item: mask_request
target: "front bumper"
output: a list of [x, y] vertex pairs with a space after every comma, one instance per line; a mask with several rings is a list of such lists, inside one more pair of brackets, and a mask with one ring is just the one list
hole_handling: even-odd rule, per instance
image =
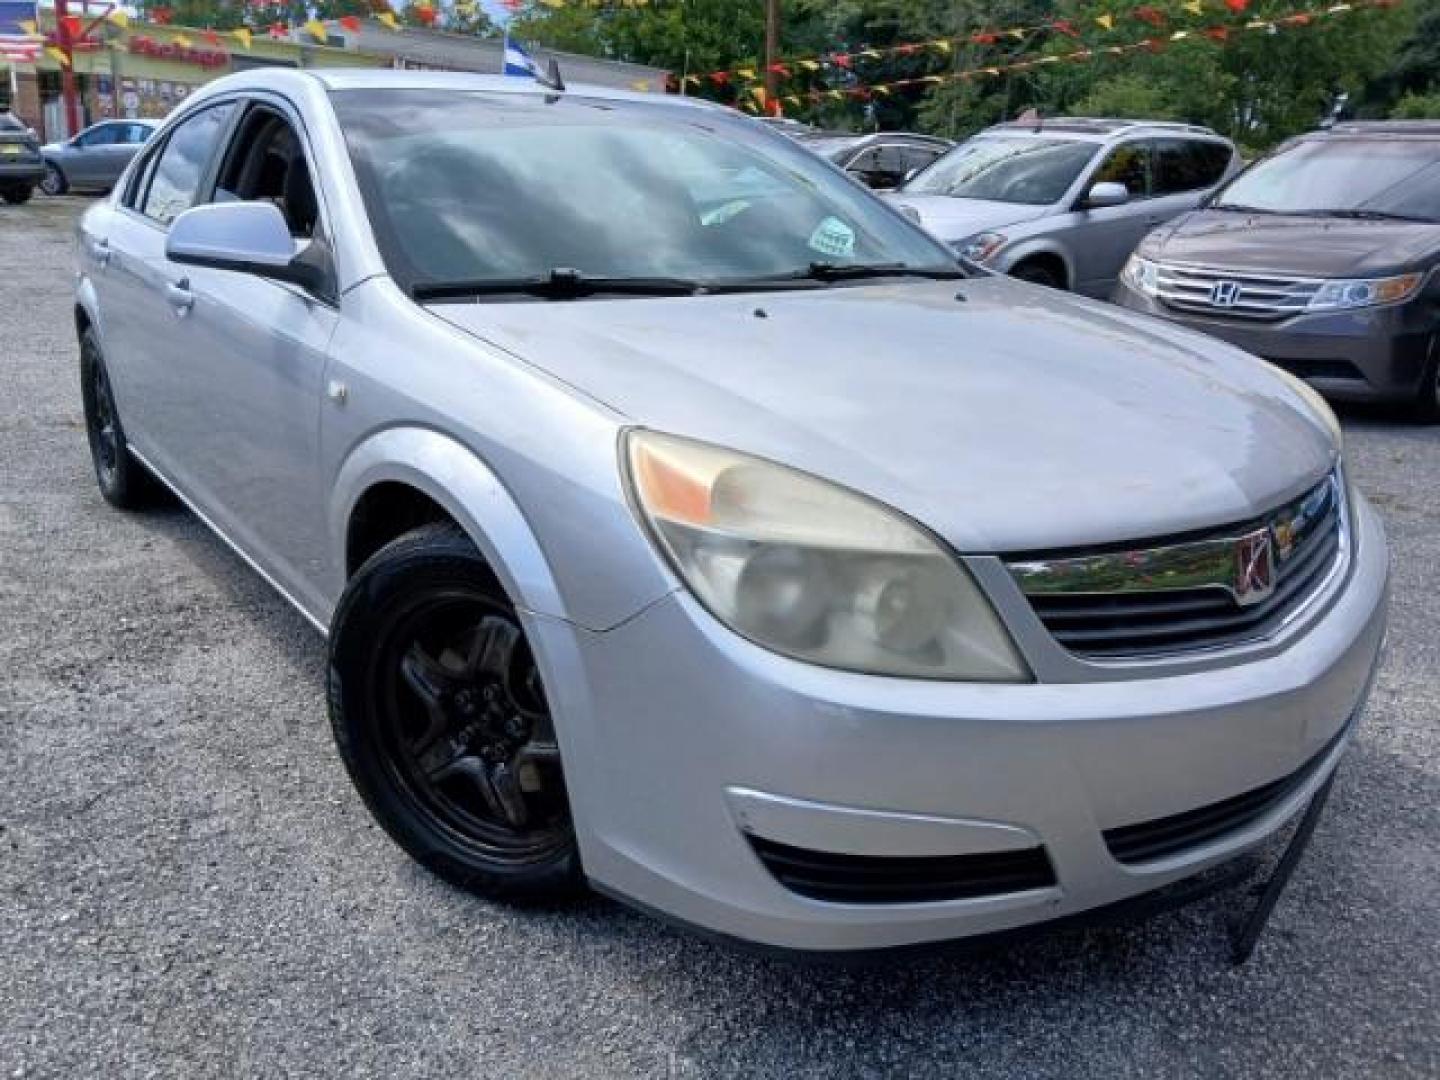
[[1406, 401], [1416, 396], [1436, 346], [1437, 324], [1433, 302], [1427, 294], [1404, 305], [1297, 316], [1274, 323], [1179, 312], [1121, 282], [1113, 298], [1120, 305], [1219, 338], [1303, 378], [1329, 398], [1353, 401]]
[[[770, 654], [727, 632], [683, 593], [673, 594], [609, 633], [586, 633], [558, 620], [532, 618], [529, 627], [551, 693], [586, 872], [598, 887], [683, 922], [746, 941], [796, 950], [867, 950], [997, 933], [1093, 911], [1189, 878], [1257, 846], [1283, 826], [1336, 767], [1350, 735], [1345, 724], [1362, 709], [1384, 635], [1388, 570], [1383, 530], [1373, 511], [1357, 498], [1352, 562], [1344, 588], [1285, 649], [1244, 662], [1181, 674], [1068, 684], [976, 685], [889, 679], [820, 669]], [[839, 903], [807, 898], [782, 886], [758, 857], [746, 833], [812, 851], [868, 856], [954, 856], [1042, 847], [1055, 873], [1049, 886], [937, 902]], [[1242, 828], [1140, 865], [1116, 860], [1101, 833], [1213, 804], [1295, 773], [1312, 763], [1282, 799]]]

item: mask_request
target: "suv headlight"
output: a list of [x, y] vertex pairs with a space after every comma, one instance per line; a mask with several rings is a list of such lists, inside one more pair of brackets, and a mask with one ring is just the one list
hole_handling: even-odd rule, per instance
[[1157, 297], [1159, 293], [1159, 265], [1148, 259], [1132, 254], [1122, 270], [1122, 280], [1135, 291], [1150, 297]]
[[1007, 238], [1002, 234], [995, 232], [983, 232], [953, 245], [954, 250], [964, 258], [977, 263], [984, 263], [996, 254], [1005, 243]]
[[708, 444], [642, 430], [630, 430], [624, 439], [622, 452], [632, 496], [658, 546], [695, 597], [724, 625], [769, 650], [819, 665], [871, 674], [973, 681], [1029, 681], [1029, 672], [992, 608], [966, 570], [925, 531], [895, 511], [837, 485], [770, 462]]
[[1309, 301], [1306, 310], [1310, 312], [1334, 311], [1400, 302], [1408, 299], [1418, 291], [1426, 275], [1417, 272], [1385, 278], [1334, 280], [1326, 281]]

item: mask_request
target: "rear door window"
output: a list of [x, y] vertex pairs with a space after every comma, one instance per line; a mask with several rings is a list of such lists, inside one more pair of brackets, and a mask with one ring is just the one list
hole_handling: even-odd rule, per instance
[[195, 204], [206, 175], [234, 107], [233, 103], [224, 103], [206, 109], [184, 120], [172, 131], [158, 155], [146, 188], [141, 192], [139, 209], [146, 216], [166, 226], [178, 215]]
[[1175, 194], [1201, 190], [1217, 184], [1222, 178], [1231, 158], [1230, 148], [1220, 143], [1190, 139], [1162, 139], [1155, 142], [1154, 171], [1154, 190], [1157, 195]]

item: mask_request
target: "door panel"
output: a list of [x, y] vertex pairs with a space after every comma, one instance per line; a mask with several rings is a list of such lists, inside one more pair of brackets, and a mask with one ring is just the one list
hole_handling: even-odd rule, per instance
[[1149, 142], [1137, 141], [1122, 144], [1110, 150], [1085, 183], [1083, 191], [1087, 193], [1096, 184], [1104, 182], [1123, 183], [1130, 193], [1130, 202], [1120, 206], [1081, 210], [1075, 246], [1075, 290], [1088, 295], [1108, 298], [1126, 260], [1163, 211], [1152, 198], [1151, 149]]

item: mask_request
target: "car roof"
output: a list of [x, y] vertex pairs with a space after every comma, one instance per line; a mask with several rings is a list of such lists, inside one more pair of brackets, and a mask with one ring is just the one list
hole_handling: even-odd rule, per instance
[[1440, 120], [1386, 120], [1382, 121], [1343, 121], [1329, 128], [1316, 131], [1301, 137], [1308, 139], [1335, 137], [1412, 138], [1431, 139], [1440, 138]]
[[985, 129], [980, 133], [1003, 133], [1009, 136], [1038, 136], [1061, 134], [1079, 141], [1106, 142], [1116, 138], [1149, 133], [1164, 135], [1181, 135], [1228, 141], [1211, 129], [1204, 126], [1172, 121], [1107, 118], [1042, 118], [1035, 120], [1003, 122]]

